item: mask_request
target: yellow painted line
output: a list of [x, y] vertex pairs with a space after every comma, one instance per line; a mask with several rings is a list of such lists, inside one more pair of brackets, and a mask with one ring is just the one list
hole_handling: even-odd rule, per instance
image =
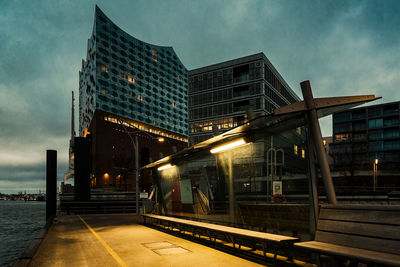
[[93, 234], [99, 241], [103, 246], [109, 253], [117, 262], [120, 266], [127, 267], [127, 265], [118, 255], [100, 236], [91, 228], [81, 216], [77, 215], [80, 219]]

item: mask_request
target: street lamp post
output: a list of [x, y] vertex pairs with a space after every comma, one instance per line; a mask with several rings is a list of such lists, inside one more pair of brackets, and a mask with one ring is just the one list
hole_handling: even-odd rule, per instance
[[[131, 142], [134, 147], [135, 151], [135, 182], [136, 188], [135, 192], [136, 198], [136, 214], [139, 215], [139, 163], [139, 148], [138, 137], [137, 132], [141, 132], [146, 134], [153, 139], [157, 139], [160, 143], [164, 142], [164, 138], [162, 137], [155, 137], [141, 130], [129, 122], [120, 119], [118, 122], [124, 129], [130, 138]], [[134, 132], [129, 132], [124, 123], [128, 123], [130, 127], [136, 129], [136, 131]], [[135, 133], [135, 142], [133, 139], [131, 135], [131, 133]]]
[[378, 159], [377, 157], [374, 161], [373, 166], [373, 191], [375, 192], [376, 190], [378, 178]]
[[139, 165], [139, 160], [138, 137], [136, 133], [135, 138], [135, 179], [136, 187], [135, 185], [136, 191], [135, 189], [136, 193], [136, 214], [139, 215], [139, 169], [138, 171]]

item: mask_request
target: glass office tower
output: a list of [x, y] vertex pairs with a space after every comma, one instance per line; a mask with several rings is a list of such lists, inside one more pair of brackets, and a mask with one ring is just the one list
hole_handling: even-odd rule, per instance
[[187, 70], [175, 53], [172, 47], [160, 46], [143, 42], [125, 32], [116, 25], [96, 6], [93, 32], [88, 42], [87, 59], [82, 61], [82, 69], [79, 74], [79, 105], [79, 131], [82, 136], [85, 129], [89, 127], [96, 109], [127, 118], [140, 123], [149, 125], [185, 136], [187, 135]]

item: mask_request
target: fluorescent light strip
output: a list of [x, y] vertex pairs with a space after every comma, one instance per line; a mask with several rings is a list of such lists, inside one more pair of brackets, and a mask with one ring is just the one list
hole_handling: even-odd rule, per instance
[[224, 151], [237, 147], [241, 145], [246, 144], [246, 143], [243, 138], [238, 140], [234, 141], [230, 143], [225, 144], [214, 148], [209, 151], [212, 153], [216, 153]]
[[172, 165], [168, 163], [168, 164], [160, 166], [157, 170], [159, 171], [167, 169], [171, 167], [172, 167]]

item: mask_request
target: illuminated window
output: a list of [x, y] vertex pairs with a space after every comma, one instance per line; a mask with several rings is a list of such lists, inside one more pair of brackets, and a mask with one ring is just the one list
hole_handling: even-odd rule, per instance
[[182, 81], [182, 78], [180, 74], [178, 77], [179, 82], [180, 81]]
[[297, 127], [296, 130], [297, 133], [300, 134], [301, 134], [301, 127]]
[[105, 95], [108, 93], [108, 90], [104, 89], [103, 90], [102, 88], [101, 93]]
[[294, 154], [297, 155], [298, 155], [298, 146], [296, 145], [294, 145]]
[[140, 95], [138, 95], [137, 99], [141, 101], [143, 100], [142, 96]]
[[176, 106], [176, 103], [173, 103], [173, 107], [176, 108], [177, 104]]
[[301, 156], [304, 160], [305, 156], [305, 151], [303, 148], [301, 151]]
[[157, 50], [153, 49], [152, 50], [152, 58], [156, 63], [157, 61]]
[[120, 78], [125, 79], [125, 77], [126, 77], [124, 73], [119, 73], [119, 77], [122, 77]]
[[108, 68], [106, 66], [102, 65], [100, 67], [102, 71], [108, 72]]
[[335, 137], [335, 142], [344, 142], [350, 140], [351, 136], [350, 134], [336, 134]]
[[128, 75], [128, 80], [129, 82], [134, 84], [135, 83], [135, 79], [133, 77], [129, 76]]

